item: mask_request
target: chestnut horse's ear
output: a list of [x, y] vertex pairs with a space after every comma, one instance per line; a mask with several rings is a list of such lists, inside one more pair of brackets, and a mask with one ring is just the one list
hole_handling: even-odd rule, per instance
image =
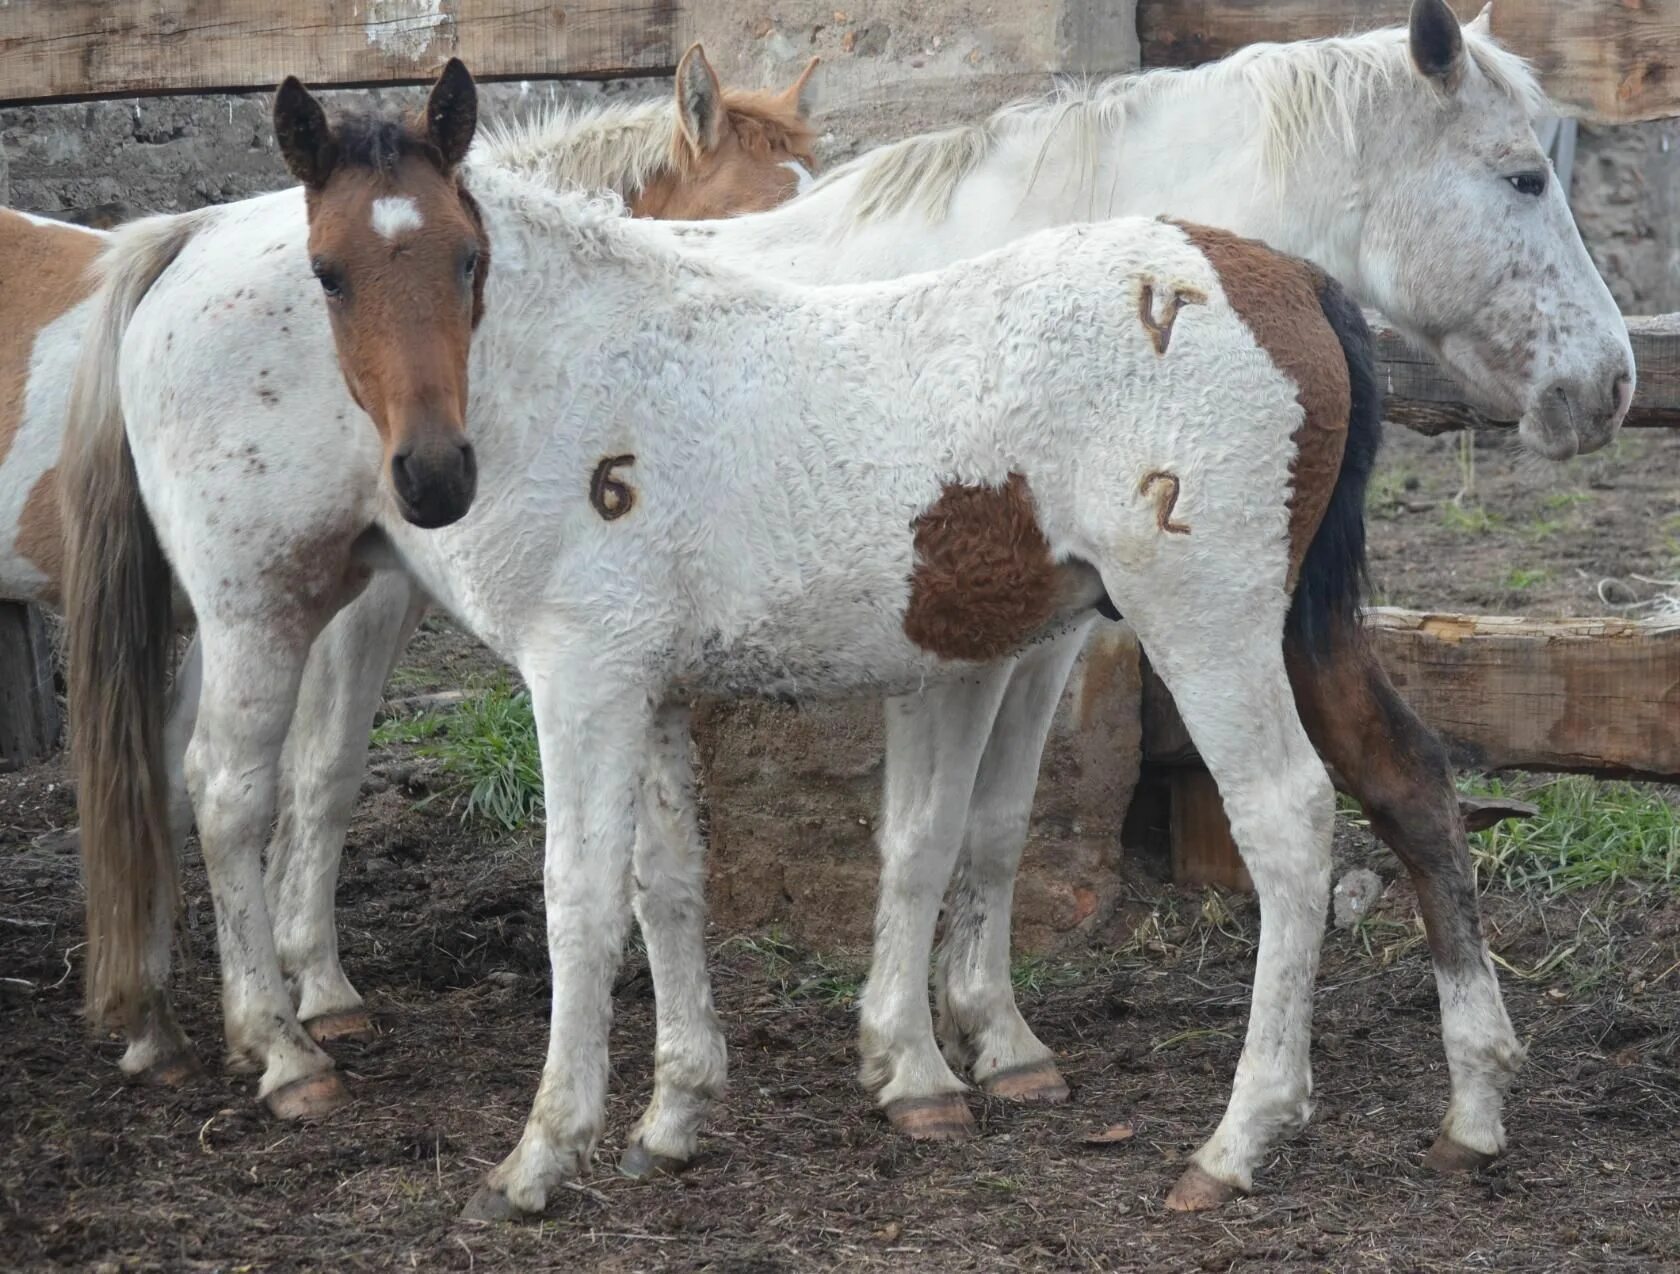
[[431, 92], [426, 109], [427, 134], [442, 156], [448, 169], [453, 169], [465, 158], [474, 136], [477, 120], [477, 104], [476, 85], [464, 64], [459, 58], [451, 58], [445, 66]]
[[337, 145], [322, 107], [295, 76], [288, 76], [278, 90], [273, 103], [273, 129], [279, 149], [290, 172], [307, 187], [318, 190], [325, 185], [337, 161]]
[[690, 46], [679, 63], [675, 74], [677, 119], [680, 130], [691, 148], [698, 154], [708, 153], [718, 145], [722, 136], [724, 109], [721, 85], [700, 44], [696, 42]]
[[1448, 91], [1456, 88], [1462, 76], [1465, 56], [1463, 38], [1458, 18], [1445, 0], [1414, 0], [1409, 21], [1409, 46], [1412, 59], [1420, 74], [1440, 82]]
[[802, 117], [806, 115], [808, 109], [803, 98], [809, 81], [821, 60], [820, 56], [813, 56], [790, 87], [781, 94], [781, 100]]

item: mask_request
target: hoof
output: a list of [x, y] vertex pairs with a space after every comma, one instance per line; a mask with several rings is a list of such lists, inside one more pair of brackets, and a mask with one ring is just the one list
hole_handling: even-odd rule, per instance
[[675, 1157], [651, 1153], [640, 1140], [634, 1140], [628, 1145], [619, 1163], [619, 1170], [622, 1175], [635, 1180], [647, 1180], [657, 1176], [676, 1175], [689, 1166], [689, 1161]]
[[927, 1097], [897, 1099], [887, 1104], [885, 1112], [893, 1128], [901, 1134], [920, 1141], [963, 1141], [975, 1134], [976, 1126], [962, 1093], [945, 1093]]
[[981, 1082], [982, 1089], [990, 1096], [1021, 1103], [1059, 1104], [1069, 1100], [1069, 1087], [1053, 1062], [1047, 1059], [1042, 1061], [997, 1071]]
[[323, 1117], [347, 1103], [350, 1097], [341, 1079], [331, 1070], [295, 1080], [276, 1089], [264, 1099], [271, 1113], [278, 1118], [288, 1120], [305, 1120]]
[[489, 1222], [503, 1222], [519, 1219], [524, 1213], [513, 1204], [504, 1191], [486, 1182], [479, 1187], [460, 1213], [463, 1220]]
[[368, 1042], [376, 1038], [377, 1032], [367, 1011], [361, 1008], [319, 1015], [303, 1023], [306, 1031], [315, 1042], [320, 1045], [341, 1041]]
[[1181, 1175], [1169, 1194], [1165, 1205], [1170, 1209], [1182, 1212], [1197, 1212], [1210, 1210], [1218, 1207], [1245, 1193], [1236, 1186], [1217, 1179], [1193, 1163]]
[[1495, 1160], [1496, 1155], [1471, 1149], [1452, 1139], [1445, 1133], [1441, 1133], [1426, 1153], [1423, 1161], [1424, 1167], [1439, 1174], [1449, 1174], [1473, 1172], [1487, 1166]]

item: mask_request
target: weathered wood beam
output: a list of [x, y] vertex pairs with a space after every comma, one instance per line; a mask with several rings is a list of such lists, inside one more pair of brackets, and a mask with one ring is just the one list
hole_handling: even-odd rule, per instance
[[[1379, 364], [1385, 380], [1388, 420], [1430, 435], [1466, 428], [1509, 428], [1512, 422], [1491, 421], [1463, 403], [1461, 389], [1430, 355], [1421, 352], [1375, 315], [1368, 314], [1376, 341]], [[1626, 319], [1638, 369], [1634, 403], [1625, 424], [1630, 427], [1671, 427], [1680, 425], [1680, 313]]]
[[671, 0], [368, 0], [353, 4], [332, 0], [74, 0], [10, 0], [0, 7], [0, 102], [13, 104], [94, 97], [269, 88], [290, 73], [317, 87], [429, 81], [447, 57], [461, 56], [480, 80], [556, 77], [600, 78], [669, 70], [680, 56], [681, 3]]
[[[1547, 91], [1565, 112], [1600, 122], [1628, 122], [1680, 115], [1680, 80], [1670, 72], [1680, 61], [1680, 0], [1496, 0], [1491, 17], [1493, 32], [1501, 41], [1533, 62]], [[1410, 0], [1138, 0], [1138, 26], [1143, 66], [1188, 66], [1214, 60], [1246, 44], [1338, 35], [1406, 22]], [[1468, 21], [1480, 11], [1484, 0], [1450, 0], [1461, 19]]]
[[[1680, 781], [1680, 622], [1610, 618], [1546, 620], [1417, 612], [1375, 607], [1366, 614], [1370, 633], [1391, 680], [1421, 718], [1445, 739], [1456, 763], [1465, 768], [1556, 771]], [[1195, 750], [1162, 684], [1151, 674], [1144, 679], [1144, 758], [1151, 765], [1200, 765]]]

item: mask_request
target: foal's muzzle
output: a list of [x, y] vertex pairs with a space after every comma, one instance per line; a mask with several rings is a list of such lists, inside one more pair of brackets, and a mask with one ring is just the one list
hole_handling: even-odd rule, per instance
[[436, 529], [456, 522], [468, 512], [476, 492], [477, 468], [473, 446], [468, 442], [451, 437], [434, 437], [424, 441], [410, 442], [392, 453], [390, 467], [392, 486], [404, 518], [414, 525], [427, 529]]

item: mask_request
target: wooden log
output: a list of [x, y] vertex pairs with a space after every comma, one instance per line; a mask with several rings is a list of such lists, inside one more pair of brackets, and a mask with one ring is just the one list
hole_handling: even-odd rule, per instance
[[[1427, 724], [1440, 733], [1460, 768], [1555, 771], [1673, 781], [1680, 779], [1680, 622], [1604, 619], [1543, 620], [1422, 613], [1376, 607], [1367, 613], [1372, 638], [1396, 687]], [[1200, 784], [1179, 775], [1202, 774], [1199, 758], [1162, 682], [1146, 667], [1142, 695], [1145, 764], [1170, 769], [1173, 869], [1183, 884], [1231, 879], [1241, 866], [1226, 828]], [[1472, 829], [1526, 812], [1520, 802], [1470, 802], [1460, 804]], [[1192, 808], [1181, 816], [1181, 798]]]
[[1170, 780], [1170, 837], [1173, 878], [1178, 884], [1196, 887], [1212, 885], [1241, 892], [1252, 892], [1252, 880], [1241, 861], [1216, 784], [1205, 770], [1198, 768], [1180, 768], [1173, 771]]
[[60, 730], [60, 716], [55, 689], [53, 644], [43, 616], [36, 607], [6, 601], [0, 604], [0, 769], [11, 770], [43, 758], [56, 746]]
[[[1490, 420], [1462, 402], [1462, 391], [1441, 365], [1415, 347], [1378, 317], [1368, 312], [1387, 395], [1385, 418], [1430, 436], [1464, 428], [1508, 428], [1514, 423]], [[1680, 314], [1628, 317], [1627, 324], [1637, 367], [1636, 396], [1625, 425], [1632, 427], [1671, 427], [1680, 425]]]
[[145, 94], [265, 89], [294, 73], [314, 88], [429, 81], [446, 58], [460, 55], [480, 80], [562, 77], [605, 78], [670, 70], [680, 56], [682, 5], [669, 0], [648, 4], [614, 0], [578, 0], [562, 4], [537, 0], [295, 0], [178, 0], [10, 0], [0, 8], [0, 100], [9, 104]]
[[[1598, 122], [1615, 123], [1664, 118], [1680, 113], [1680, 79], [1669, 73], [1680, 59], [1680, 0], [1496, 0], [1491, 17], [1493, 32], [1504, 44], [1532, 60], [1547, 91], [1565, 112]], [[1212, 61], [1250, 43], [1339, 35], [1406, 22], [1410, 0], [1138, 0], [1138, 29], [1143, 66], [1187, 66]], [[1452, 0], [1452, 7], [1466, 22], [1479, 12], [1484, 0]]]
[[[1366, 617], [1372, 639], [1395, 686], [1426, 724], [1443, 736], [1460, 767], [1568, 772], [1680, 782], [1680, 621], [1593, 618], [1552, 620], [1416, 612], [1393, 608], [1371, 608]], [[1144, 761], [1151, 766], [1200, 766], [1195, 748], [1158, 676], [1145, 668], [1142, 697]]]

